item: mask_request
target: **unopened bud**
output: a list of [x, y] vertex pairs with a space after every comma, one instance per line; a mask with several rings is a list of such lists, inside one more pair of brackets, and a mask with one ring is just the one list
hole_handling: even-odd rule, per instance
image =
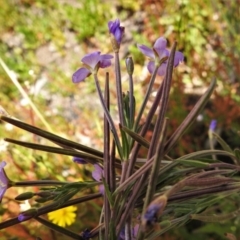
[[36, 216], [38, 212], [36, 208], [32, 208], [28, 210], [19, 214], [18, 216], [18, 220], [22, 222], [23, 221], [25, 221]]
[[27, 192], [23, 193], [19, 195], [16, 197], [15, 196], [15, 200], [21, 201], [31, 199], [35, 194], [31, 192]]
[[158, 219], [162, 213], [165, 208], [165, 207], [167, 203], [167, 198], [165, 195], [161, 195], [150, 203], [145, 212], [142, 216], [142, 225], [145, 231], [146, 229], [146, 227], [150, 226], [156, 223]]
[[128, 74], [131, 75], [133, 74], [134, 70], [134, 65], [132, 57], [127, 57], [125, 61]]

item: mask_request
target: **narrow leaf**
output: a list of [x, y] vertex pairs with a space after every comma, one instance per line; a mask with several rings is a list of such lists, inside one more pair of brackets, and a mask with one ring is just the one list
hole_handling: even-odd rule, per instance
[[213, 136], [216, 138], [217, 142], [221, 145], [224, 150], [228, 152], [233, 153], [233, 151], [230, 147], [219, 135], [214, 132], [212, 132]]
[[64, 149], [60, 148], [37, 144], [26, 142], [16, 140], [7, 138], [3, 139], [8, 142], [9, 142], [22, 146], [29, 148], [47, 152], [55, 153], [64, 155], [73, 156], [84, 158], [84, 160], [88, 161], [88, 162], [93, 164], [97, 163], [96, 158], [99, 161], [103, 162], [103, 158], [99, 157], [86, 153], [68, 149]]
[[177, 141], [192, 124], [203, 108], [206, 104], [210, 97], [214, 89], [216, 84], [216, 80], [214, 79], [213, 79], [208, 89], [199, 100], [197, 103], [185, 119], [173, 134], [167, 142], [165, 146], [165, 153], [168, 153], [176, 143]]
[[136, 141], [143, 146], [147, 148], [149, 148], [149, 142], [138, 134], [126, 127], [120, 125], [120, 128], [130, 136]]
[[42, 224], [53, 230], [62, 234], [71, 238], [72, 239], [84, 240], [80, 235], [68, 230], [65, 228], [59, 226], [44, 219], [39, 217], [35, 217], [36, 220]]
[[53, 134], [49, 132], [33, 126], [15, 119], [14, 118], [10, 118], [5, 116], [1, 116], [0, 120], [7, 122], [11, 124], [27, 131], [35, 134], [42, 137], [47, 139], [53, 142], [64, 146], [64, 145], [69, 147], [77, 149], [81, 151], [86, 152], [99, 157], [103, 157], [103, 153], [102, 152], [86, 146], [72, 141], [68, 140], [57, 135]]

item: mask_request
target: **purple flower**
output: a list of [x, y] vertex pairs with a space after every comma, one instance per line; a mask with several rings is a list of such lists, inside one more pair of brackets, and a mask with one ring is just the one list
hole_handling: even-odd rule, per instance
[[150, 203], [145, 212], [142, 216], [142, 224], [146, 229], [146, 226], [153, 225], [157, 221], [159, 217], [162, 213], [165, 208], [165, 207], [167, 203], [167, 198], [165, 195], [161, 195]]
[[120, 45], [120, 43], [121, 43], [124, 32], [124, 27], [122, 27], [121, 28], [119, 19], [114, 20], [116, 21], [110, 21], [108, 22], [108, 26], [110, 34], [112, 34], [116, 41], [117, 41], [118, 45]]
[[[94, 164], [94, 171], [92, 172], [92, 176], [94, 179], [95, 180], [98, 182], [101, 182], [102, 180], [103, 170], [98, 164]], [[103, 195], [104, 193], [104, 186], [103, 184], [99, 186], [99, 190]]]
[[9, 186], [9, 179], [8, 179], [4, 170], [5, 165], [6, 167], [6, 162], [4, 161], [3, 160], [0, 164], [0, 202], [1, 202], [4, 195], [4, 194], [8, 188]]
[[211, 131], [215, 131], [217, 126], [217, 120], [212, 120], [210, 124], [209, 129]]
[[[167, 61], [167, 59], [169, 56], [170, 55], [169, 50], [166, 49], [167, 44], [167, 40], [165, 38], [161, 37], [157, 39], [152, 49], [144, 45], [139, 44], [137, 45], [140, 51], [145, 55], [150, 58], [150, 62], [148, 63], [147, 67], [150, 73], [152, 74], [155, 68], [155, 62], [161, 62], [160, 66], [158, 69], [158, 70], [157, 74], [161, 76], [165, 75], [166, 71]], [[175, 54], [174, 63], [174, 67], [177, 67], [182, 60], [183, 62], [184, 57], [182, 53], [178, 51], [176, 51]]]
[[75, 72], [72, 77], [72, 81], [75, 83], [78, 83], [82, 81], [93, 73], [95, 73], [97, 72], [99, 68], [105, 68], [111, 65], [111, 60], [109, 60], [113, 58], [113, 56], [108, 54], [103, 54], [101, 55], [99, 51], [98, 51], [85, 55], [82, 59], [83, 67], [82, 67]]
[[159, 211], [162, 206], [159, 204], [153, 204], [151, 205], [150, 205], [144, 215], [144, 219], [146, 220], [147, 224], [147, 225], [152, 224], [156, 222], [158, 217], [157, 216], [158, 211]]
[[73, 162], [80, 164], [87, 164], [87, 163], [83, 158], [77, 157], [73, 157]]

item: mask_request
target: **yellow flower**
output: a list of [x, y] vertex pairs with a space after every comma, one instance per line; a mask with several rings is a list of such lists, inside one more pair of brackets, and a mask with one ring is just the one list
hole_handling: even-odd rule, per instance
[[74, 213], [77, 209], [78, 208], [74, 206], [70, 206], [65, 208], [64, 208], [48, 213], [48, 216], [49, 220], [58, 225], [62, 227], [65, 227], [66, 225], [70, 225], [74, 222], [76, 217], [76, 213]]

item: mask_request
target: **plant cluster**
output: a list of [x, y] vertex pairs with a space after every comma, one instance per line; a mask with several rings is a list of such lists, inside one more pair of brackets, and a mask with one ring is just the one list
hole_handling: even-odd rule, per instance
[[[169, 120], [166, 116], [170, 94], [173, 71], [184, 59], [183, 53], [176, 51], [177, 43], [173, 44], [170, 52], [167, 48], [167, 40], [162, 37], [158, 38], [152, 48], [139, 44], [138, 48], [144, 55], [150, 58], [147, 67], [151, 75], [150, 81], [146, 93], [143, 97], [140, 109], [135, 109], [134, 86], [134, 63], [131, 57], [126, 58], [126, 70], [128, 74], [129, 88], [127, 92], [122, 92], [122, 82], [119, 52], [124, 32], [119, 20], [108, 22], [109, 31], [114, 55], [102, 54], [98, 51], [85, 55], [82, 59], [82, 66], [72, 75], [72, 83], [80, 83], [92, 75], [104, 114], [104, 145], [103, 150], [97, 150], [20, 121], [3, 113], [1, 120], [22, 129], [53, 142], [57, 147], [43, 145], [6, 138], [5, 141], [36, 150], [71, 156], [75, 164], [91, 164], [95, 167], [92, 176], [95, 181], [86, 181], [66, 182], [51, 180], [22, 181], [16, 182], [9, 179], [4, 169], [6, 162], [2, 161], [0, 167], [0, 194], [1, 200], [9, 187], [41, 186], [40, 191], [36, 192], [26, 192], [16, 197], [18, 201], [34, 199], [37, 205], [23, 212], [16, 217], [0, 223], [0, 230], [31, 219], [34, 219], [44, 225], [73, 239], [85, 240], [90, 239], [116, 239], [120, 240], [133, 239], [140, 240], [145, 239], [152, 240], [169, 230], [185, 224], [194, 219], [202, 221], [217, 222], [224, 221], [235, 217], [240, 211], [239, 207], [233, 211], [216, 215], [212, 207], [220, 203], [222, 199], [235, 196], [240, 192], [240, 182], [238, 176], [239, 171], [240, 151], [237, 149], [233, 150], [215, 133], [216, 121], [212, 121], [209, 130], [209, 138], [210, 142], [217, 140], [224, 150], [215, 150], [210, 143], [211, 149], [194, 152], [174, 159], [169, 156], [170, 152], [187, 129], [192, 125], [210, 97], [216, 84], [216, 80], [212, 80], [210, 86], [174, 133], [170, 137], [167, 133]], [[102, 210], [98, 225], [93, 229], [87, 229], [80, 233], [75, 233], [65, 228], [76, 217], [75, 210], [75, 205], [97, 198], [103, 198]], [[110, 110], [109, 75], [107, 72], [104, 82], [104, 90], [101, 89], [98, 76], [99, 69], [109, 67], [114, 58], [115, 78], [119, 123], [116, 124]], [[157, 92], [152, 105], [147, 112], [146, 108], [157, 75], [163, 76], [163, 80]], [[99, 185], [99, 193], [88, 194], [79, 197], [78, 193]], [[145, 136], [152, 123], [154, 123], [153, 135], [151, 141], [147, 141]], [[218, 154], [232, 158], [232, 163], [226, 163], [217, 159]], [[145, 159], [138, 159], [139, 150], [143, 148], [147, 149], [147, 155]], [[47, 214], [52, 222], [45, 219], [43, 214]], [[61, 209], [66, 209], [66, 213], [62, 216]], [[56, 221], [62, 217], [65, 221]]]

